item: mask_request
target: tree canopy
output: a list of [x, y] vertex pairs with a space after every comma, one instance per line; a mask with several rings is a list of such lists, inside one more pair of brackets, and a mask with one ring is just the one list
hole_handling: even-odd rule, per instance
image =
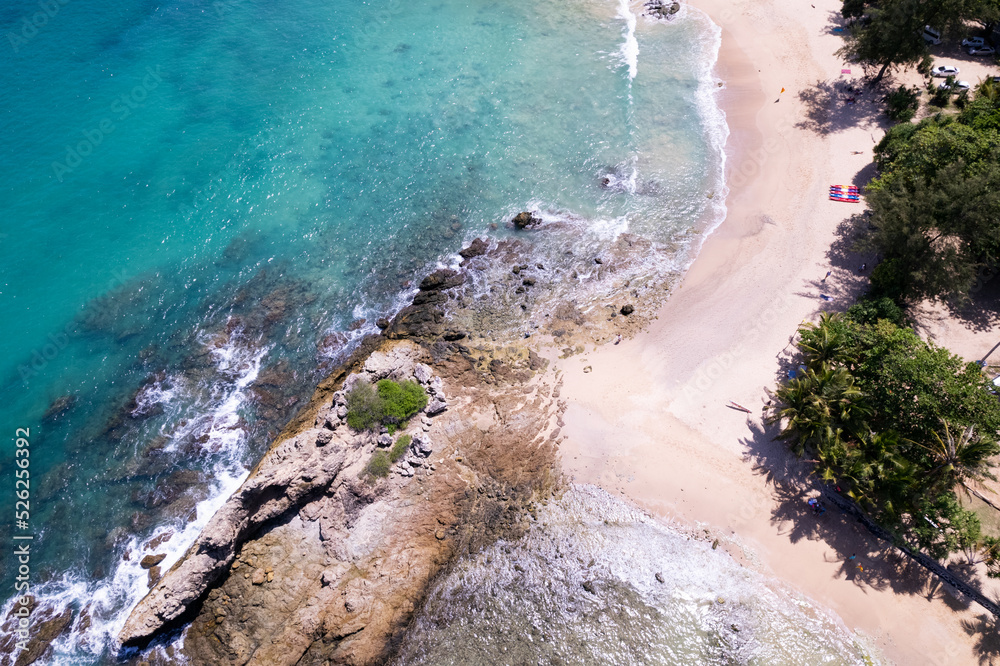
[[881, 80], [886, 73], [894, 68], [917, 63], [927, 52], [927, 44], [922, 36], [924, 26], [929, 25], [944, 32], [956, 32], [964, 28], [966, 21], [975, 21], [986, 27], [1000, 21], [1000, 0], [937, 0], [930, 2], [923, 0], [843, 0], [842, 15], [850, 21], [845, 46], [840, 50], [840, 55], [865, 67], [877, 70], [875, 81]]
[[944, 349], [921, 340], [912, 329], [876, 315], [880, 312], [899, 314], [890, 301], [853, 307], [846, 315], [824, 315], [818, 324], [802, 327], [798, 344], [804, 369], [777, 389], [778, 406], [770, 418], [783, 424], [781, 435], [798, 455], [809, 455], [814, 463], [814, 473], [822, 480], [836, 485], [899, 538], [939, 558], [982, 541], [978, 517], [960, 506], [955, 492], [971, 492], [980, 481], [992, 477], [993, 458], [1000, 452], [1000, 402], [991, 392], [992, 386], [975, 364], [967, 364]]
[[916, 124], [904, 123], [894, 126], [875, 148], [875, 160], [881, 174], [867, 188], [866, 197], [871, 215], [869, 242], [885, 259], [873, 272], [872, 280], [875, 291], [901, 301], [925, 298], [940, 299], [965, 297], [983, 269], [1000, 262], [1000, 94], [992, 80], [979, 87], [976, 99], [958, 115], [935, 115]]

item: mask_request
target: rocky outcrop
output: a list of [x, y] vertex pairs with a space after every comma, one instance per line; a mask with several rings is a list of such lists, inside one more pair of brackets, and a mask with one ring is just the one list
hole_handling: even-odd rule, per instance
[[154, 555], [145, 555], [140, 562], [140, 567], [144, 569], [149, 569], [160, 564], [167, 556], [164, 554], [158, 554]]
[[469, 260], [476, 257], [486, 254], [489, 248], [489, 244], [485, 239], [477, 238], [471, 242], [469, 246], [459, 251], [459, 255], [465, 260]]
[[542, 224], [542, 219], [526, 211], [517, 214], [511, 221], [515, 228], [520, 230], [536, 228]]
[[383, 334], [389, 339], [412, 338], [431, 338], [441, 336], [444, 332], [445, 311], [443, 307], [448, 298], [444, 292], [462, 285], [464, 281], [464, 274], [450, 269], [443, 269], [433, 272], [421, 281], [418, 292], [410, 305], [402, 309], [386, 328]]
[[[581, 342], [600, 342], [639, 324], [648, 301], [630, 317], [620, 316], [619, 285], [629, 286], [632, 299], [651, 292], [654, 283], [631, 283], [624, 257], [636, 254], [638, 240], [624, 237], [601, 253], [601, 262], [561, 252], [544, 261], [532, 259], [526, 238], [474, 242], [462, 251], [462, 270], [440, 269], [423, 278], [412, 301], [391, 320], [377, 322], [384, 333], [364, 338], [348, 360], [319, 384], [311, 402], [292, 417], [272, 448], [180, 561], [172, 567], [133, 611], [120, 637], [127, 644], [142, 645], [164, 628], [186, 623], [181, 651], [191, 664], [385, 664], [435, 575], [458, 554], [477, 550], [500, 538], [514, 538], [523, 529], [534, 501], [556, 487], [555, 448], [559, 441], [559, 386], [546, 382], [546, 360], [518, 341], [534, 331], [552, 336], [567, 354], [582, 351]], [[362, 378], [372, 382], [384, 377], [415, 379], [430, 394], [426, 409], [401, 432], [354, 433], [346, 424], [346, 390]], [[560, 298], [561, 291], [584, 281], [609, 291], [589, 304]], [[386, 477], [376, 478], [366, 470], [374, 455], [387, 456], [402, 434], [412, 437], [406, 451], [395, 450]], [[133, 663], [170, 664], [157, 649], [137, 655]], [[527, 213], [523, 229], [542, 223]], [[559, 224], [546, 224], [555, 235]]]
[[[553, 487], [555, 440], [545, 433], [558, 404], [529, 368], [540, 365], [526, 353], [504, 357], [506, 383], [500, 386], [455, 345], [435, 350], [435, 355], [409, 341], [386, 342], [342, 376], [337, 387], [320, 386], [310, 420], [298, 419], [299, 429], [287, 433], [213, 519], [186, 555], [134, 610], [119, 638], [139, 646], [163, 627], [191, 619], [184, 633], [183, 653], [190, 664], [385, 664], [435, 575], [458, 554], [524, 531], [532, 502]], [[385, 437], [354, 433], [343, 423], [344, 389], [363, 379], [373, 382], [384, 377], [416, 380], [444, 410], [414, 417], [403, 432], [412, 440], [387, 479], [373, 480], [363, 471]], [[135, 657], [133, 663], [167, 664], [167, 656], [155, 649]], [[320, 447], [314, 443], [323, 432], [332, 440]]]
[[[223, 505], [185, 555], [163, 577], [132, 612], [118, 638], [124, 646], [143, 645], [163, 629], [172, 626], [195, 610], [208, 592], [219, 580], [230, 578], [242, 568], [238, 554], [257, 531], [296, 515], [304, 515], [308, 523], [326, 517], [319, 541], [329, 540], [349, 527], [344, 522], [356, 517], [360, 507], [373, 500], [374, 492], [361, 480], [364, 466], [376, 446], [391, 446], [392, 438], [385, 433], [376, 437], [354, 432], [342, 422], [347, 414], [345, 392], [337, 391], [318, 408], [312, 425], [279, 442], [269, 451], [236, 493]], [[442, 379], [427, 365], [414, 360], [425, 352], [410, 343], [400, 343], [370, 355], [355, 373], [347, 376], [343, 383], [346, 388], [363, 379], [373, 383], [383, 378], [412, 379], [420, 383], [431, 397], [437, 414], [447, 406]], [[422, 463], [433, 451], [428, 433], [432, 420], [427, 415], [411, 422], [412, 444], [401, 464], [411, 473], [398, 475], [401, 483], [414, 476], [413, 469], [421, 466], [429, 474], [435, 466]], [[264, 586], [275, 578], [276, 573], [254, 563], [241, 572], [251, 586]], [[158, 577], [162, 556], [147, 555], [140, 564]], [[446, 284], [455, 277], [445, 274], [437, 284]], [[265, 660], [256, 663], [279, 663]]]
[[319, 448], [315, 444], [315, 433], [307, 432], [282, 442], [270, 450], [251, 475], [209, 522], [202, 533], [181, 560], [171, 568], [132, 612], [118, 638], [125, 646], [145, 643], [160, 630], [178, 620], [226, 570], [233, 561], [236, 550], [251, 533], [267, 522], [281, 516], [328, 487], [344, 465], [344, 450], [330, 447]]
[[657, 18], [670, 19], [680, 11], [680, 3], [672, 0], [651, 0], [645, 3], [649, 15]]
[[[37, 662], [47, 653], [52, 642], [60, 636], [71, 626], [75, 612], [70, 608], [59, 610], [51, 607], [45, 608], [36, 607], [33, 597], [28, 607], [30, 614], [30, 638], [27, 640], [23, 650], [18, 650], [17, 643], [21, 638], [17, 632], [19, 618], [13, 608], [0, 629], [3, 633], [0, 639], [0, 666], [29, 666]], [[16, 604], [14, 608], [25, 608]]]

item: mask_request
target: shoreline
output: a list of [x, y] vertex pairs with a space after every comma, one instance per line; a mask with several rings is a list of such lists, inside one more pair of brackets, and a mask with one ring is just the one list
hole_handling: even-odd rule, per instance
[[[805, 469], [760, 421], [767, 388], [773, 388], [799, 322], [815, 318], [826, 303], [819, 294], [832, 296], [831, 309], [843, 310], [865, 284], [851, 266], [832, 263], [828, 257], [839, 224], [855, 210], [826, 200], [824, 182], [851, 182], [870, 162], [870, 147], [882, 130], [877, 115], [832, 124], [828, 119], [855, 112], [828, 100], [825, 109], [805, 95], [818, 81], [837, 81], [842, 66], [834, 54], [840, 39], [826, 27], [839, 2], [820, 0], [814, 8], [782, 7], [777, 0], [761, 3], [697, 0], [693, 3], [723, 29], [716, 75], [727, 84], [719, 101], [731, 129], [727, 147], [728, 216], [710, 236], [649, 329], [617, 346], [596, 348], [583, 359], [554, 360], [566, 379], [563, 394], [568, 403], [560, 455], [563, 471], [577, 483], [591, 483], [623, 496], [660, 518], [711, 527], [734, 557], [747, 560], [837, 614], [849, 629], [866, 635], [886, 657], [898, 663], [978, 663], [977, 632], [964, 630], [963, 621], [977, 628], [985, 610], [967, 602], [842, 515], [812, 518], [795, 478]], [[725, 408], [729, 399], [753, 410], [751, 416]], [[863, 569], [846, 559], [855, 552]], [[828, 269], [835, 273], [828, 282], [820, 280]]]

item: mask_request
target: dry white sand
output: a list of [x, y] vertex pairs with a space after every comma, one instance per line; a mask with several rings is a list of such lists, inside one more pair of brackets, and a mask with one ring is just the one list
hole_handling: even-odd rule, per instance
[[[657, 515], [708, 525], [714, 531], [751, 547], [758, 565], [839, 614], [847, 626], [871, 636], [887, 656], [900, 664], [985, 664], [1000, 654], [992, 623], [983, 609], [960, 600], [922, 569], [909, 564], [834, 509], [818, 518], [809, 513], [798, 479], [803, 467], [773, 437], [774, 429], [761, 424], [761, 409], [792, 348], [789, 338], [803, 320], [816, 318], [823, 309], [842, 309], [854, 299], [863, 282], [856, 272], [863, 258], [837, 252], [838, 225], [861, 206], [828, 201], [828, 185], [862, 183], [871, 176], [871, 147], [883, 134], [882, 105], [865, 92], [851, 105], [835, 86], [860, 77], [840, 73], [845, 66], [834, 54], [842, 43], [834, 28], [841, 2], [833, 0], [695, 0], [725, 30], [717, 75], [726, 82], [723, 101], [733, 135], [727, 147], [731, 187], [728, 219], [706, 242], [700, 255], [651, 328], [641, 336], [557, 362], [565, 378], [563, 469], [573, 478], [622, 493]], [[751, 416], [726, 407], [730, 399], [752, 410]], [[740, 557], [735, 541], [727, 547]]]

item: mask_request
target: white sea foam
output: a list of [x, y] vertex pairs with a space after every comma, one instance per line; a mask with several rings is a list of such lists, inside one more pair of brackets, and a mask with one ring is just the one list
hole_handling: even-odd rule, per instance
[[624, 42], [621, 47], [620, 52], [622, 62], [628, 67], [628, 78], [630, 83], [634, 80], [638, 72], [639, 45], [636, 35], [637, 16], [632, 12], [629, 0], [619, 0], [618, 17], [625, 21], [623, 32]]
[[131, 415], [135, 417], [151, 413], [156, 406], [165, 407], [183, 390], [184, 380], [180, 375], [171, 375], [161, 380], [157, 380], [143, 386], [135, 398], [136, 406]]
[[[175, 431], [165, 449], [176, 450], [179, 442], [195, 433], [207, 436], [203, 448], [214, 454], [214, 464], [209, 476], [212, 480], [205, 499], [197, 504], [195, 518], [190, 521], [180, 518], [159, 526], [150, 534], [132, 536], [118, 547], [118, 558], [128, 554], [129, 560], [120, 559], [110, 575], [98, 581], [92, 581], [85, 571], [68, 571], [61, 578], [38, 585], [33, 591], [40, 609], [49, 608], [59, 611], [68, 606], [78, 610], [72, 628], [54, 643], [51, 663], [61, 665], [89, 664], [101, 656], [117, 650], [115, 641], [131, 610], [148, 591], [147, 572], [138, 564], [144, 555], [156, 553], [167, 554], [160, 566], [165, 572], [184, 554], [210, 519], [246, 478], [249, 472], [241, 462], [246, 435], [240, 416], [248, 398], [246, 390], [256, 379], [269, 348], [251, 346], [240, 334], [233, 334], [226, 343], [212, 349], [211, 357], [215, 363], [216, 379], [206, 396], [181, 395], [182, 380], [174, 380], [169, 390], [158, 388], [143, 391], [141, 404], [156, 400], [163, 404], [194, 398], [199, 416]], [[143, 545], [156, 537], [166, 537], [154, 550], [144, 550]], [[5, 616], [14, 600], [10, 599], [2, 611]], [[85, 610], [90, 626], [81, 621]]]
[[698, 85], [696, 92], [697, 105], [710, 149], [717, 157], [714, 179], [718, 185], [703, 217], [701, 232], [688, 252], [687, 268], [697, 255], [706, 238], [724, 221], [728, 212], [726, 200], [730, 191], [725, 179], [727, 160], [726, 146], [730, 133], [726, 115], [719, 102], [719, 97], [724, 88], [716, 77], [715, 72], [722, 41], [722, 30], [704, 13], [685, 4], [681, 16], [686, 19], [696, 21], [702, 25], [704, 58], [699, 60]]
[[[91, 581], [84, 572], [66, 571], [61, 578], [40, 584], [31, 591], [38, 603], [36, 614], [47, 607], [58, 612], [67, 607], [75, 607], [77, 613], [71, 629], [53, 643], [49, 664], [60, 666], [92, 664], [110, 649], [112, 654], [116, 651], [115, 638], [124, 625], [132, 608], [148, 592], [147, 573], [139, 564], [142, 557], [153, 552], [167, 554], [160, 566], [163, 571], [169, 569], [187, 550], [210, 519], [247, 476], [247, 470], [220, 468], [213, 475], [214, 481], [210, 497], [197, 504], [195, 520], [185, 523], [180, 521], [158, 527], [153, 534], [142, 538], [131, 536], [122, 551], [130, 553], [129, 560], [120, 562], [109, 576], [97, 582]], [[143, 550], [143, 544], [151, 539], [169, 533], [170, 537], [153, 551]], [[9, 612], [13, 599], [3, 607], [4, 617]], [[84, 613], [89, 620], [89, 626], [83, 621]]]
[[474, 666], [502, 661], [509, 663], [757, 663], [777, 665], [878, 663], [878, 655], [860, 646], [866, 640], [848, 631], [838, 618], [770, 578], [736, 563], [725, 551], [712, 549], [710, 541], [695, 539], [592, 486], [573, 486], [564, 496], [541, 509], [527, 534], [514, 542], [501, 541], [474, 556], [464, 558], [430, 590], [423, 614], [416, 619], [401, 651], [400, 663], [461, 663]]

